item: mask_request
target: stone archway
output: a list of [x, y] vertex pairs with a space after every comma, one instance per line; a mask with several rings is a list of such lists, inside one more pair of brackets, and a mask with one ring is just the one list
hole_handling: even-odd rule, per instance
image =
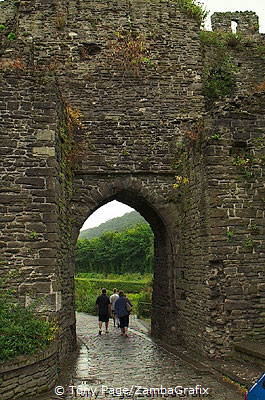
[[[113, 200], [119, 201], [132, 207], [142, 215], [150, 225], [154, 233], [155, 264], [154, 271], [153, 296], [152, 305], [152, 333], [154, 337], [161, 338], [165, 336], [165, 326], [173, 327], [175, 331], [174, 323], [177, 311], [175, 299], [174, 270], [174, 248], [172, 240], [175, 224], [171, 214], [169, 204], [166, 204], [163, 196], [158, 193], [152, 193], [151, 188], [146, 185], [142, 179], [132, 178], [119, 178], [100, 183], [97, 188], [89, 189], [89, 185], [80, 185], [79, 181], [80, 177], [77, 177], [76, 184], [76, 194], [75, 199], [72, 204], [72, 209], [75, 222], [73, 239], [76, 243], [80, 228], [89, 215], [105, 204]], [[82, 175], [82, 181], [86, 181], [87, 177]]]
[[[12, 269], [18, 274], [9, 285], [17, 289], [19, 301], [27, 305], [31, 297], [42, 299], [47, 317], [57, 317], [60, 328], [60, 351], [62, 355], [75, 344], [74, 287], [74, 246], [80, 227], [89, 214], [111, 199], [119, 199], [139, 210], [152, 225], [157, 237], [157, 275], [155, 292], [162, 293], [154, 299], [155, 321], [153, 325], [155, 334], [175, 343], [184, 338], [186, 346], [212, 356], [225, 354], [233, 342], [250, 336], [264, 341], [263, 303], [264, 293], [264, 162], [264, 96], [262, 92], [221, 104], [205, 114], [201, 82], [202, 68], [209, 63], [202, 59], [198, 21], [185, 13], [176, 3], [149, 1], [129, 2], [121, 0], [111, 5], [104, 0], [99, 4], [80, 0], [66, 5], [66, 29], [58, 33], [58, 15], [62, 15], [60, 2], [47, 9], [47, 1], [29, 2], [21, 1], [18, 7], [1, 2], [2, 21], [11, 33], [15, 27], [18, 40], [5, 40], [4, 63], [7, 68], [1, 72], [1, 85], [4, 95], [0, 98], [2, 118], [0, 173], [2, 184], [0, 198], [0, 274], [5, 276]], [[231, 29], [231, 19], [238, 19], [243, 33], [250, 33], [257, 28], [258, 17], [252, 13], [216, 13], [213, 18], [213, 29]], [[88, 146], [74, 172], [66, 162], [75, 156], [69, 149], [73, 131], [66, 126], [69, 117], [82, 115], [81, 132], [76, 137], [79, 147]], [[138, 48], [142, 40], [148, 53], [126, 63], [127, 45], [126, 35], [122, 43], [123, 51], [118, 58], [114, 56], [120, 45], [120, 37], [132, 27], [131, 20], [135, 29]], [[89, 55], [86, 48], [94, 42], [101, 50]], [[256, 62], [252, 63], [259, 72], [257, 76], [263, 77], [263, 65]], [[133, 66], [141, 58], [138, 71], [127, 67]], [[248, 93], [248, 86], [240, 83], [243, 94]], [[259, 153], [261, 162], [248, 156]], [[252, 89], [256, 84], [252, 78], [253, 66], [250, 70]]]

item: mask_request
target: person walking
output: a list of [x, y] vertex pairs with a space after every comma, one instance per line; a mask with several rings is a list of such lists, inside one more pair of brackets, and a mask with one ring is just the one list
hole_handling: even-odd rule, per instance
[[101, 295], [97, 297], [96, 304], [98, 308], [99, 322], [98, 321], [99, 331], [99, 335], [103, 334], [102, 333], [102, 329], [103, 321], [105, 324], [106, 333], [108, 333], [109, 318], [111, 313], [111, 311], [110, 300], [106, 293], [106, 289], [104, 288], [103, 287]]
[[121, 332], [121, 335], [128, 337], [129, 316], [132, 308], [132, 304], [127, 297], [126, 298], [123, 291], [119, 291], [119, 298], [116, 300], [115, 305], [115, 311], [119, 319]]
[[118, 327], [119, 327], [119, 321], [115, 311], [115, 304], [119, 296], [117, 292], [117, 288], [113, 289], [113, 293], [110, 297], [111, 308], [112, 312], [112, 316], [114, 324], [114, 328], [116, 326], [116, 322]]

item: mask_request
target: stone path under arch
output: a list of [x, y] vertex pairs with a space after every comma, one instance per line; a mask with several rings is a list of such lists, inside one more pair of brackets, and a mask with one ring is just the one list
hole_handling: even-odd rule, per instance
[[[146, 330], [138, 320], [132, 317], [129, 338], [121, 337], [118, 329], [111, 324], [109, 334], [104, 333], [98, 337], [97, 318], [83, 313], [77, 313], [77, 332], [82, 343], [81, 350], [71, 375], [70, 382], [59, 382], [61, 396], [57, 396], [53, 393], [38, 397], [39, 400], [71, 399], [89, 398], [93, 400], [97, 397], [92, 396], [91, 389], [95, 390], [99, 399], [120, 400], [119, 392], [127, 387], [131, 395], [125, 395], [123, 399], [131, 399], [133, 392], [137, 390], [138, 394], [147, 394], [147, 390], [154, 389], [162, 389], [165, 393], [165, 388], [169, 390], [169, 395], [177, 386], [175, 399], [179, 398], [190, 399], [188, 398], [223, 400], [242, 400], [245, 396], [232, 386], [227, 384], [221, 380], [217, 381], [215, 377], [208, 373], [202, 373], [194, 369], [191, 365], [168, 352], [156, 344], [148, 335]], [[182, 396], [184, 388], [193, 388], [197, 396], [191, 396], [192, 389], [189, 396]], [[153, 399], [158, 397], [150, 396], [139, 396], [139, 400], [146, 398]], [[199, 395], [208, 388], [209, 395]], [[77, 395], [67, 394], [67, 391]], [[108, 394], [106, 386], [110, 392]]]

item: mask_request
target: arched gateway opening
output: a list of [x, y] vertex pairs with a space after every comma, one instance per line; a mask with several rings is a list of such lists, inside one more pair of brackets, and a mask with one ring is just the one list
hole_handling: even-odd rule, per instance
[[[122, 188], [112, 185], [106, 189], [100, 189], [94, 190], [85, 196], [82, 196], [82, 204], [74, 203], [75, 214], [78, 215], [78, 223], [75, 234], [75, 243], [78, 237], [79, 230], [88, 217], [94, 213], [99, 208], [113, 200], [116, 200], [131, 207], [141, 214], [149, 224], [154, 234], [154, 271], [151, 320], [152, 322], [151, 331], [153, 336], [158, 339], [165, 339], [165, 328], [170, 332], [174, 331], [174, 341], [176, 344], [176, 328], [175, 324], [177, 309], [175, 300], [173, 254], [173, 247], [170, 239], [169, 222], [162, 205], [161, 199], [152, 197], [146, 193], [136, 188]], [[87, 202], [85, 200], [86, 196]]]

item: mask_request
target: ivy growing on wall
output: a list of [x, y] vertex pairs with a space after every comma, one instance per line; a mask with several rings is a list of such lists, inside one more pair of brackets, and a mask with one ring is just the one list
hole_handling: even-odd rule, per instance
[[213, 50], [213, 57], [209, 59], [204, 68], [203, 73], [203, 92], [205, 96], [207, 105], [210, 106], [216, 101], [227, 96], [232, 96], [236, 90], [236, 81], [235, 76], [237, 71], [237, 67], [232, 56], [231, 50], [240, 50], [244, 44], [242, 36], [231, 33], [208, 32], [202, 31], [200, 35], [203, 49], [207, 54], [209, 48]]
[[224, 32], [206, 31], [202, 30], [200, 33], [200, 38], [202, 45], [204, 45], [211, 46], [216, 48], [223, 49], [226, 51], [230, 49], [234, 49], [241, 50], [247, 46], [249, 42], [249, 39], [245, 37], [241, 34], [237, 34], [230, 32], [228, 33]]
[[201, 3], [196, 1], [197, 0], [176, 0], [176, 2], [180, 9], [186, 13], [188, 15], [192, 17], [196, 20], [201, 24], [204, 22], [208, 14], [208, 13], [204, 8]]
[[234, 95], [236, 88], [236, 84], [234, 74], [235, 74], [236, 66], [230, 58], [226, 56], [222, 60], [218, 61], [213, 65], [205, 68], [203, 76], [204, 80], [203, 85], [203, 92], [207, 99], [210, 104], [219, 99], [224, 97]]

